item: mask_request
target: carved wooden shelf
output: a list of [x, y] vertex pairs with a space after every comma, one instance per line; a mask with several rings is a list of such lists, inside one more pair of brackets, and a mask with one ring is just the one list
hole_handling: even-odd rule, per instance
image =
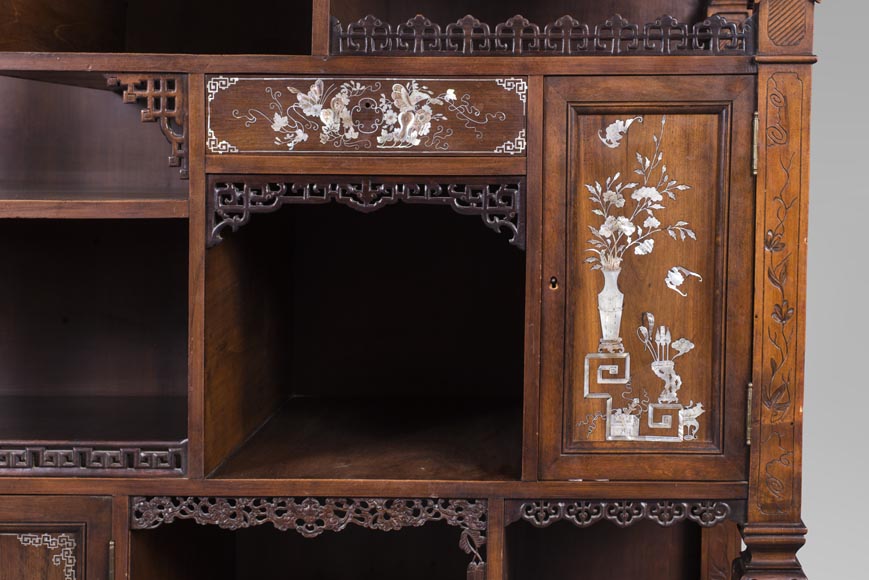
[[189, 214], [189, 205], [186, 195], [160, 192], [150, 193], [138, 193], [40, 190], [14, 191], [0, 189], [0, 218], [86, 219], [140, 219], [187, 218]]

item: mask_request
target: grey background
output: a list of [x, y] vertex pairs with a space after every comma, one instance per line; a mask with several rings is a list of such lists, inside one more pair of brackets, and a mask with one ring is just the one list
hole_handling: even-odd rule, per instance
[[803, 518], [809, 529], [808, 544], [799, 554], [809, 580], [864, 577], [869, 539], [869, 526], [861, 508], [869, 471], [866, 441], [869, 437], [869, 383], [866, 378], [869, 367], [869, 191], [869, 116], [865, 113], [869, 100], [869, 48], [865, 27], [869, 17], [869, 3], [862, 0], [827, 0], [817, 6], [815, 50], [821, 60], [814, 68], [814, 86], [807, 316]]

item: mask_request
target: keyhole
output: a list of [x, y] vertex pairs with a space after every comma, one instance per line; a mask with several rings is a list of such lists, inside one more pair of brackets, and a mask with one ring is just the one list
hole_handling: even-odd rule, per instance
[[550, 289], [554, 290], [558, 289], [559, 284], [557, 278], [553, 276], [554, 277], [551, 277], [549, 282], [550, 286]]

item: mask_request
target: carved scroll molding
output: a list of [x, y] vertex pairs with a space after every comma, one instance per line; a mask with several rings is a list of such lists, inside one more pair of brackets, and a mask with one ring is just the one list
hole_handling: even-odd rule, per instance
[[749, 19], [742, 23], [730, 22], [722, 16], [715, 15], [693, 25], [682, 23], [670, 16], [663, 16], [651, 23], [634, 24], [617, 15], [596, 26], [583, 23], [568, 15], [541, 26], [519, 15], [493, 26], [469, 15], [453, 23], [442, 26], [421, 15], [395, 26], [371, 15], [345, 26], [333, 17], [332, 30], [332, 50], [333, 54], [492, 55], [580, 55], [589, 54], [612, 55], [641, 54], [649, 55], [708, 54], [716, 55], [753, 54], [755, 44], [754, 20]]
[[185, 468], [186, 449], [183, 444], [176, 447], [158, 446], [119, 447], [103, 446], [77, 446], [73, 447], [24, 445], [8, 444], [0, 447], [0, 473], [19, 474], [24, 471], [33, 471], [50, 475], [55, 474], [68, 476], [80, 471], [84, 474], [95, 472], [114, 475], [122, 474], [134, 476], [149, 472], [155, 472], [165, 475], [183, 475]]
[[63, 569], [64, 580], [76, 580], [77, 570], [77, 543], [75, 537], [69, 534], [35, 533], [25, 533], [16, 535], [21, 546], [47, 549], [50, 553], [52, 565]]
[[704, 528], [714, 526], [730, 518], [739, 517], [729, 503], [718, 501], [698, 501], [694, 502], [625, 500], [619, 501], [585, 501], [577, 500], [561, 501], [539, 500], [521, 503], [513, 519], [526, 521], [537, 527], [544, 528], [560, 521], [566, 521], [582, 528], [587, 527], [602, 521], [608, 521], [620, 527], [627, 527], [644, 520], [653, 521], [662, 526], [670, 526], [686, 520], [695, 522]]
[[411, 204], [446, 205], [459, 214], [479, 216], [487, 227], [497, 232], [510, 233], [510, 243], [524, 249], [525, 237], [524, 178], [516, 177], [500, 181], [462, 177], [435, 181], [430, 178], [402, 178], [323, 176], [304, 176], [290, 180], [285, 176], [212, 176], [209, 180], [209, 192], [207, 219], [207, 239], [210, 247], [222, 242], [224, 231], [235, 231], [249, 222], [254, 214], [275, 212], [284, 205], [322, 204], [333, 201], [364, 213], [369, 213], [400, 201]]
[[754, 383], [761, 387], [753, 409], [754, 425], [752, 453], [751, 522], [798, 522], [800, 515], [800, 475], [802, 422], [805, 276], [808, 172], [808, 145], [804, 129], [808, 121], [809, 68], [794, 66], [781, 70], [763, 66], [759, 75], [762, 131], [760, 172], [758, 180], [759, 254], [757, 259], [755, 360]]
[[145, 106], [141, 111], [141, 122], [158, 123], [163, 134], [172, 147], [169, 162], [170, 167], [179, 167], [182, 179], [187, 179], [189, 174], [188, 129], [184, 77], [177, 75], [148, 76], [137, 74], [119, 74], [106, 77], [109, 87], [119, 87], [123, 89], [122, 97], [124, 103], [131, 104], [141, 103]]
[[468, 580], [485, 580], [485, 565], [483, 553], [487, 523], [487, 502], [483, 500], [442, 499], [302, 498], [280, 497], [261, 498], [194, 497], [134, 497], [131, 501], [131, 530], [151, 529], [180, 520], [192, 520], [201, 525], [213, 525], [230, 530], [244, 529], [269, 523], [281, 531], [293, 530], [306, 538], [314, 538], [327, 531], [339, 532], [352, 525], [379, 531], [394, 531], [409, 527], [419, 527], [429, 522], [441, 521], [461, 530], [459, 547], [473, 559], [468, 568]]

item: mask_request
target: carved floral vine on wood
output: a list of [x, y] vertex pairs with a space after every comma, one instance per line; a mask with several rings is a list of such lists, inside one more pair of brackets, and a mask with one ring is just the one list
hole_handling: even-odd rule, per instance
[[[450, 88], [437, 95], [427, 86], [416, 80], [394, 83], [385, 90], [380, 82], [362, 83], [357, 81], [327, 82], [317, 78], [306, 93], [292, 86], [286, 86], [292, 96], [288, 105], [282, 91], [267, 86], [266, 92], [271, 100], [266, 110], [251, 108], [244, 112], [233, 110], [233, 117], [244, 121], [247, 127], [259, 122], [269, 123], [275, 134], [275, 144], [284, 146], [292, 152], [299, 143], [308, 141], [312, 133], [319, 133], [319, 142], [343, 149], [366, 149], [371, 147], [370, 137], [376, 136], [377, 149], [409, 149], [423, 145], [427, 148], [444, 151], [449, 149], [449, 139], [453, 134], [453, 130], [437, 123], [447, 120], [450, 115], [459, 121], [478, 139], [482, 139], [485, 127], [491, 120], [504, 121], [508, 116], [503, 112], [485, 112], [473, 102], [470, 95], [457, 93], [456, 89]], [[360, 121], [358, 114], [363, 111], [376, 114], [372, 121]]]

